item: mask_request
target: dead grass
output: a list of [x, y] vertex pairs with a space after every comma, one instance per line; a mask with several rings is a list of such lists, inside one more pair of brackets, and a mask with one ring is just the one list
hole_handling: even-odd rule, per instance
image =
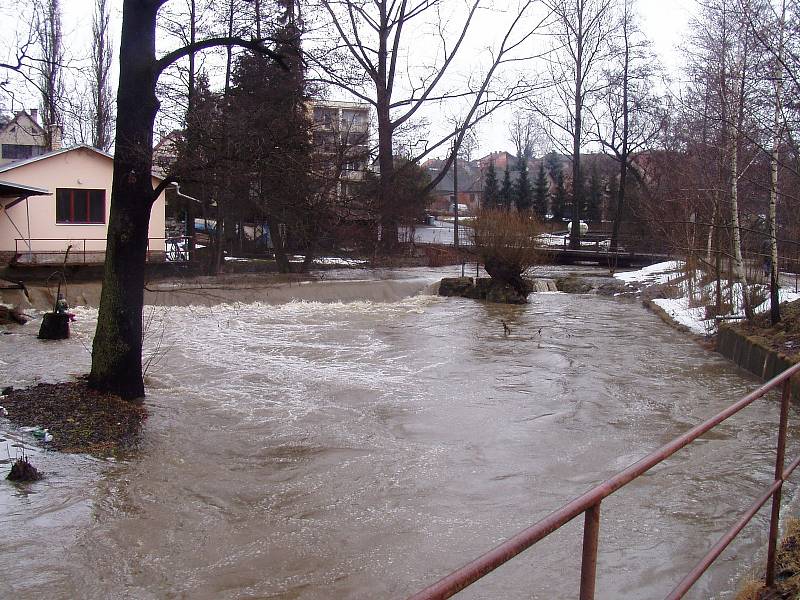
[[791, 360], [800, 360], [800, 300], [790, 303], [784, 303], [780, 305], [781, 321], [774, 326], [769, 322], [769, 313], [759, 314], [750, 322], [744, 322], [735, 326], [747, 336], [757, 336], [766, 340], [772, 350], [786, 356]]
[[790, 518], [787, 523], [784, 537], [780, 543], [776, 559], [776, 587], [773, 595], [765, 595], [767, 591], [762, 580], [758, 581], [750, 580], [744, 583], [736, 596], [736, 600], [761, 600], [765, 598], [774, 598], [784, 600], [795, 600], [800, 598], [800, 518]]
[[54, 439], [46, 445], [52, 449], [70, 453], [88, 453], [104, 456], [123, 454], [137, 445], [143, 421], [147, 418], [147, 410], [140, 404], [125, 401], [118, 397], [89, 389], [85, 380], [55, 384], [41, 384], [25, 389], [13, 390], [1, 401], [8, 412], [7, 418], [18, 425], [48, 428]]

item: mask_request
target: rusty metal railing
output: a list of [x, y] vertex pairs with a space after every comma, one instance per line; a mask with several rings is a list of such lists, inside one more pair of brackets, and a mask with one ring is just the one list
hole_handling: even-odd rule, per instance
[[[106, 238], [15, 238], [15, 256], [21, 257], [28, 256], [28, 263], [38, 262], [43, 264], [56, 263], [62, 260], [67, 246], [71, 244], [73, 248], [71, 259], [67, 264], [81, 263], [86, 264], [101, 264], [105, 259]], [[149, 237], [147, 241], [147, 262], [189, 262], [189, 244], [190, 238], [185, 235], [175, 237]]]
[[774, 479], [772, 483], [744, 514], [722, 537], [668, 595], [665, 600], [676, 600], [683, 597], [693, 585], [768, 500], [772, 497], [772, 510], [768, 543], [766, 586], [774, 587], [782, 484], [800, 464], [800, 457], [785, 468], [785, 455], [788, 415], [793, 375], [800, 374], [800, 363], [785, 371], [734, 404], [643, 458], [502, 543], [482, 556], [470, 562], [413, 596], [409, 600], [436, 600], [449, 598], [532, 546], [579, 515], [584, 513], [584, 528], [579, 600], [593, 600], [595, 592], [601, 501], [643, 474], [727, 419], [778, 387], [783, 386], [781, 402]]

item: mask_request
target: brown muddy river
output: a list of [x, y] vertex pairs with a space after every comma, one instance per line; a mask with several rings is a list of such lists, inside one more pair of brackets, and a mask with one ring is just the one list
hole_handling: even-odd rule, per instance
[[[757, 381], [664, 324], [634, 301], [575, 295], [535, 294], [523, 308], [422, 295], [385, 301], [257, 303], [155, 308], [149, 321], [148, 356], [160, 345], [147, 376], [149, 412], [140, 452], [126, 461], [114, 462], [33, 450], [33, 459], [48, 478], [24, 488], [0, 483], [0, 597], [19, 599], [401, 599], [485, 551], [745, 394]], [[771, 478], [777, 405], [770, 400], [760, 402], [602, 504], [598, 599], [651, 599], [665, 596]], [[577, 597], [581, 520], [577, 520], [457, 597], [468, 599], [556, 599]], [[0, 337], [0, 381], [20, 386], [39, 380], [56, 381], [87, 370], [96, 310], [80, 308], [73, 338], [61, 344], [36, 341], [37, 322]], [[726, 598], [763, 547], [768, 514], [762, 512], [695, 588], [688, 598]], [[402, 292], [423, 291], [444, 271], [406, 273]], [[31, 439], [2, 421], [0, 428], [8, 442]], [[364, 297], [375, 297], [383, 283], [359, 282]], [[794, 503], [795, 485], [786, 487], [785, 503]]]

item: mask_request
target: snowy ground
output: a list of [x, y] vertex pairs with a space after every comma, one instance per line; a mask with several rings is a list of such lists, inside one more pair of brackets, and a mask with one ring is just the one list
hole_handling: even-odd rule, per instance
[[[684, 263], [679, 261], [671, 261], [652, 265], [636, 271], [617, 273], [616, 278], [642, 290], [647, 287], [667, 284], [677, 297], [665, 298], [654, 298], [654, 303], [664, 310], [674, 321], [689, 328], [692, 332], [702, 335], [710, 335], [716, 332], [717, 324], [714, 319], [706, 319], [705, 306], [713, 301], [716, 286], [713, 281], [704, 285], [697, 282], [691, 286], [684, 270]], [[741, 285], [735, 284], [732, 291], [726, 282], [723, 289], [723, 295], [732, 299], [733, 310], [730, 316], [743, 317]], [[779, 291], [780, 302], [790, 302], [800, 299], [800, 295], [793, 286], [783, 284]], [[758, 313], [769, 310], [770, 303], [768, 298], [753, 309]], [[766, 288], [757, 285], [762, 292], [766, 296]], [[788, 282], [790, 276], [781, 277]]]

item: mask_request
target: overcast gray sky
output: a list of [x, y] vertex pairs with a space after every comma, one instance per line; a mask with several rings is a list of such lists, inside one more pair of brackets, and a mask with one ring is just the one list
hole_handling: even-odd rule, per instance
[[[653, 42], [655, 50], [669, 73], [677, 73], [681, 67], [681, 53], [675, 50], [686, 34], [690, 12], [694, 5], [694, 0], [638, 0], [638, 11], [644, 33]], [[88, 57], [91, 26], [91, 17], [94, 3], [90, 0], [62, 0], [65, 41], [73, 57]], [[477, 155], [483, 155], [493, 150], [512, 149], [512, 145], [508, 140], [506, 120], [509, 110], [479, 128], [480, 145]], [[119, 42], [119, 30], [121, 19], [121, 0], [112, 0], [113, 24], [115, 44]], [[0, 5], [6, 14], [12, 14], [17, 3], [12, 0], [0, 0]], [[35, 106], [36, 98], [30, 96], [23, 101], [28, 105]], [[23, 108], [16, 105], [15, 109]]]

